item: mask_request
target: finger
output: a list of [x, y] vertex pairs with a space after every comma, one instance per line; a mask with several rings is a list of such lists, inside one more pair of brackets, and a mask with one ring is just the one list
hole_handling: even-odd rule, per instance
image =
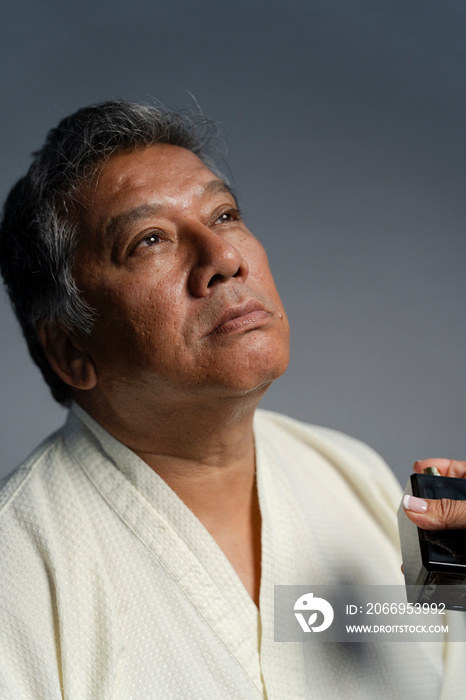
[[466, 501], [460, 501], [449, 499], [421, 499], [413, 496], [405, 495], [403, 499], [403, 506], [408, 517], [419, 527], [426, 530], [457, 529], [466, 529]]
[[436, 467], [442, 476], [446, 476], [460, 478], [466, 478], [466, 462], [440, 458], [428, 458], [430, 459], [418, 460], [414, 463], [414, 471], [417, 473], [422, 473], [427, 467]]

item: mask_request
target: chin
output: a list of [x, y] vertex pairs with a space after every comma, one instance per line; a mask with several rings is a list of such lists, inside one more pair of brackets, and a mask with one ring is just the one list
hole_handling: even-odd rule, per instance
[[226, 390], [233, 390], [244, 396], [257, 393], [263, 394], [275, 380], [282, 376], [288, 367], [289, 359], [289, 354], [286, 353], [282, 356], [276, 354], [273, 358], [273, 362], [264, 362], [267, 358], [262, 356], [259, 363], [248, 363], [247, 367], [236, 367], [236, 371], [232, 372], [230, 367], [228, 373], [223, 375], [221, 382]]

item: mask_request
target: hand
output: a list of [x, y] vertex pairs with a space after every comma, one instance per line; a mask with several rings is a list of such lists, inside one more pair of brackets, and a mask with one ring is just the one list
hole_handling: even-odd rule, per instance
[[[466, 529], [466, 501], [458, 501], [447, 499], [421, 499], [411, 496], [405, 497], [403, 503], [406, 514], [418, 527], [427, 530], [454, 529]], [[466, 478], [466, 462], [438, 458], [417, 461], [414, 465], [414, 472], [421, 473], [428, 467], [436, 467], [442, 476], [461, 478]]]

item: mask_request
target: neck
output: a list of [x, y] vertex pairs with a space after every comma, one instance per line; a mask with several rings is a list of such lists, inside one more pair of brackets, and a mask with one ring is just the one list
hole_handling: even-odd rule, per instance
[[124, 408], [94, 396], [92, 401], [87, 400], [89, 395], [79, 397], [79, 402], [104, 428], [132, 450], [163, 478], [167, 483], [201, 520], [204, 512], [216, 510], [215, 504], [224, 501], [233, 504], [236, 495], [244, 501], [245, 490], [251, 493], [254, 481], [255, 467], [253, 428], [254, 412], [265, 389], [240, 397], [224, 397], [215, 401], [194, 399], [181, 401], [177, 404], [158, 406], [150, 406], [143, 410], [139, 401], [125, 402]]
[[255, 457], [253, 427], [253, 414], [264, 391], [260, 395], [244, 397], [240, 400], [225, 399], [214, 402], [190, 402], [150, 412], [150, 422], [140, 406], [125, 406], [125, 412], [121, 415], [107, 406], [99, 411], [80, 400], [81, 405], [104, 427], [145, 461], [172, 489], [201, 522], [224, 552], [255, 603], [259, 604], [261, 557], [261, 517], [255, 479]]

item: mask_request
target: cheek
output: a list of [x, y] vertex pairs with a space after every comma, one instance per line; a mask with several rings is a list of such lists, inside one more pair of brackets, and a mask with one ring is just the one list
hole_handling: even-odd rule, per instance
[[170, 344], [179, 325], [180, 303], [173, 289], [169, 293], [165, 286], [152, 284], [150, 287], [141, 282], [129, 285], [121, 283], [106, 287], [101, 285], [87, 298], [98, 314], [93, 333], [94, 347], [108, 359], [114, 354], [120, 358], [124, 356], [136, 360], [139, 354], [141, 360], [147, 354], [152, 354], [163, 345]]
[[260, 284], [261, 289], [271, 297], [281, 308], [282, 305], [273, 277], [266, 252], [262, 245], [257, 240], [257, 245], [251, 249], [248, 260], [249, 266], [249, 273], [252, 279], [257, 280]]
[[284, 308], [271, 271], [265, 249], [257, 240], [257, 244], [251, 252], [250, 263], [250, 272], [251, 278], [257, 280], [260, 290], [264, 293], [268, 299], [272, 301], [279, 316], [279, 323], [277, 327], [280, 341], [283, 345], [283, 351], [285, 356], [289, 358], [289, 340], [290, 330], [286, 312]]

